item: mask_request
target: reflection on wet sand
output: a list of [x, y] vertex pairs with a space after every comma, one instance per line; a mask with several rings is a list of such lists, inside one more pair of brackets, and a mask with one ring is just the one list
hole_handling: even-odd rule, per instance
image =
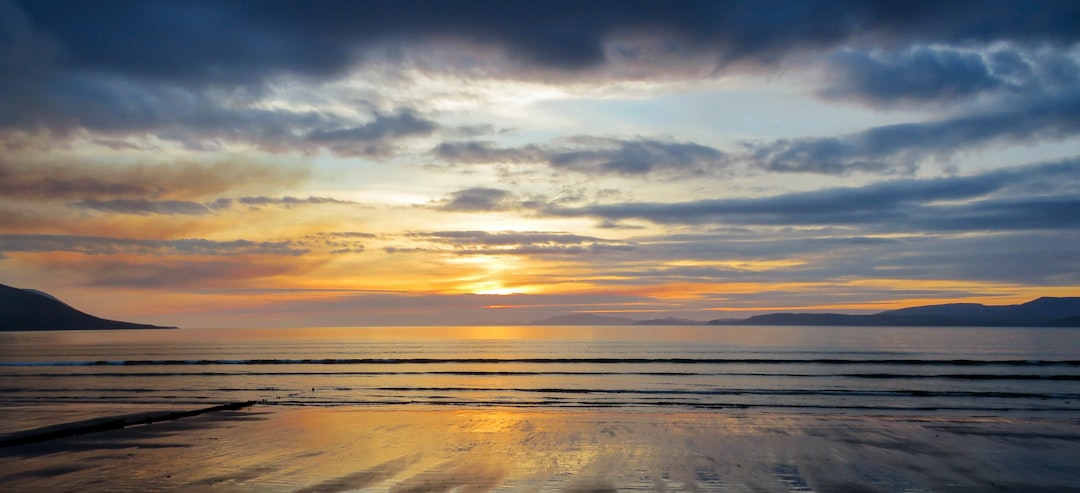
[[363, 490], [401, 493], [509, 491], [693, 491], [829, 492], [890, 491], [1080, 491], [1080, 422], [1073, 420], [865, 417], [760, 414], [583, 412], [500, 409], [444, 410], [337, 408], [286, 408], [262, 406], [250, 409], [0, 450], [0, 483], [9, 491], [225, 491], [331, 493]]
[[395, 476], [407, 467], [414, 459], [402, 457], [379, 464], [373, 467], [327, 480], [311, 486], [297, 490], [297, 493], [335, 493], [364, 488], [382, 482]]

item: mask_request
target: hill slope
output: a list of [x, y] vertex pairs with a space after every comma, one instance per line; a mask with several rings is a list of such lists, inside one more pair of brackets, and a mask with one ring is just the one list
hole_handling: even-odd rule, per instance
[[170, 328], [144, 324], [138, 324], [104, 319], [87, 314], [69, 306], [50, 295], [39, 291], [20, 289], [0, 284], [0, 331], [69, 330], [124, 329], [149, 329]]
[[714, 320], [707, 323], [711, 325], [801, 325], [890, 326], [1080, 326], [1080, 297], [1043, 297], [1023, 304], [990, 306], [980, 304], [964, 303], [920, 306], [882, 312], [869, 315], [851, 315], [827, 313], [776, 313], [756, 316], [739, 320]]

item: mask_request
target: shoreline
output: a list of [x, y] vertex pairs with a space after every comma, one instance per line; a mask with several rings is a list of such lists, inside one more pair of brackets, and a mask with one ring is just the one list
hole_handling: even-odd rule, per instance
[[238, 410], [256, 405], [256, 401], [246, 401], [223, 404], [199, 409], [183, 411], [165, 411], [100, 418], [41, 427], [0, 435], [0, 448], [34, 443], [88, 434], [121, 429], [133, 426], [138, 426], [192, 417], [212, 412]]
[[18, 490], [51, 491], [99, 491], [120, 490], [340, 492], [364, 488], [380, 491], [519, 490], [526, 491], [800, 491], [1080, 491], [1080, 420], [1067, 418], [982, 418], [926, 415], [886, 417], [735, 412], [687, 412], [497, 408], [481, 409], [383, 409], [348, 407], [290, 407], [257, 405], [240, 409], [223, 410], [172, 421], [0, 448], [0, 482]]

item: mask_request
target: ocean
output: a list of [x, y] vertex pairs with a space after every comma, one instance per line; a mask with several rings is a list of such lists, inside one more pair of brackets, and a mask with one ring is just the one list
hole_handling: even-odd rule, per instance
[[[706, 326], [478, 327], [419, 327], [22, 332], [0, 333], [0, 410], [30, 407], [60, 411], [67, 405], [204, 405], [253, 400], [267, 406], [356, 406], [386, 408], [560, 408], [709, 411], [714, 410], [826, 414], [1074, 417], [1080, 409], [1080, 330], [1065, 328], [710, 327]], [[8, 411], [0, 431], [26, 426], [25, 420]]]

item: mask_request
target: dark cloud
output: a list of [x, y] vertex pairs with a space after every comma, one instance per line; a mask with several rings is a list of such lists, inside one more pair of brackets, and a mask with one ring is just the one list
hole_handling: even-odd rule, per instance
[[341, 74], [360, 58], [365, 47], [385, 42], [403, 43], [447, 39], [497, 46], [530, 64], [561, 70], [579, 70], [605, 63], [610, 42], [620, 44], [624, 53], [634, 53], [634, 47], [650, 43], [666, 46], [668, 56], [711, 52], [719, 62], [753, 61], [772, 62], [790, 53], [824, 48], [856, 40], [899, 43], [910, 41], [949, 43], [1005, 41], [1070, 44], [1080, 38], [1080, 14], [1074, 3], [1053, 1], [867, 2], [846, 1], [776, 2], [687, 0], [671, 3], [617, 0], [582, 2], [481, 1], [447, 4], [415, 0], [393, 2], [328, 1], [313, 9], [287, 1], [245, 2], [241, 1], [85, 2], [68, 0], [38, 1], [19, 2], [31, 25], [54, 42], [65, 64], [90, 72], [119, 73], [135, 78], [209, 84], [252, 84], [280, 74], [295, 74], [322, 78]]
[[315, 197], [299, 198], [288, 196], [278, 197], [253, 196], [255, 197], [220, 198], [211, 202], [203, 203], [188, 201], [165, 200], [161, 201], [141, 199], [85, 200], [68, 204], [69, 207], [100, 212], [141, 215], [204, 215], [219, 211], [227, 210], [239, 205], [254, 209], [270, 206], [284, 207], [289, 208], [308, 205], [341, 204], [353, 205], [357, 203], [326, 197]]
[[323, 146], [335, 153], [342, 156], [388, 157], [394, 149], [392, 143], [397, 139], [431, 135], [440, 127], [435, 122], [421, 117], [411, 110], [400, 110], [397, 114], [387, 115], [376, 113], [373, 121], [360, 126], [330, 130], [313, 131], [306, 136], [307, 141]]
[[9, 161], [0, 158], [0, 196], [21, 199], [51, 200], [82, 199], [88, 200], [168, 198], [197, 198], [233, 190], [242, 190], [249, 187], [266, 189], [292, 185], [306, 178], [308, 172], [304, 167], [294, 166], [287, 167], [250, 162], [224, 161], [213, 163], [186, 162], [127, 165], [117, 165], [75, 161], [71, 162]]
[[323, 148], [341, 156], [385, 157], [392, 153], [398, 140], [429, 135], [441, 127], [408, 107], [385, 113], [374, 109], [364, 102], [357, 103], [368, 116], [367, 121], [325, 111], [258, 108], [251, 103], [256, 97], [204, 92], [160, 83], [138, 82], [95, 75], [79, 75], [56, 81], [41, 88], [37, 99], [40, 103], [24, 112], [10, 111], [0, 116], [0, 129], [45, 129], [63, 135], [82, 129], [107, 137], [94, 140], [109, 148], [139, 148], [140, 144], [127, 140], [151, 136], [161, 140], [175, 142], [190, 150], [217, 150], [225, 143], [247, 143], [271, 152], [298, 150], [311, 152]]
[[1080, 251], [1073, 247], [1080, 239], [1075, 227], [1070, 230], [1009, 232], [984, 235], [963, 235], [928, 238], [916, 245], [905, 245], [881, 250], [873, 260], [867, 263], [875, 268], [860, 275], [870, 277], [886, 275], [906, 279], [960, 279], [984, 282], [1005, 282], [1026, 285], [1061, 286], [1074, 286], [1080, 282]]
[[448, 198], [435, 203], [435, 207], [440, 210], [459, 212], [481, 212], [510, 210], [520, 207], [520, 202], [513, 193], [506, 190], [476, 187], [452, 192]]
[[137, 179], [128, 180], [118, 179], [114, 176], [104, 177], [95, 176], [87, 170], [64, 167], [48, 170], [11, 166], [0, 160], [0, 191], [5, 197], [22, 198], [46, 198], [155, 195], [163, 191], [158, 185]]
[[[594, 217], [604, 220], [642, 219], [661, 224], [692, 224], [709, 223], [739, 225], [841, 225], [902, 231], [935, 230], [1055, 229], [1075, 227], [1080, 216], [1079, 202], [1074, 198], [1079, 187], [1080, 160], [1069, 160], [993, 171], [971, 176], [886, 181], [857, 188], [838, 188], [786, 194], [761, 198], [704, 200], [673, 203], [637, 203], [603, 204], [580, 207], [548, 207], [542, 211], [548, 215], [571, 217]], [[1011, 190], [1019, 193], [1028, 192], [1030, 183], [1045, 183], [1056, 180], [1058, 184], [1035, 195], [1006, 195]]]
[[832, 57], [831, 64], [837, 72], [837, 85], [827, 89], [824, 94], [833, 98], [861, 97], [876, 101], [895, 103], [915, 101], [951, 101], [973, 97], [985, 92], [995, 91], [1010, 86], [1009, 80], [995, 74], [981, 54], [963, 50], [919, 47], [886, 57], [847, 49]]
[[[1080, 12], [1071, 2], [1002, 0], [990, 2], [773, 2], [688, 0], [662, 4], [644, 1], [546, 2], [482, 1], [446, 4], [418, 0], [397, 2], [329, 1], [310, 9], [285, 0], [264, 2], [180, 0], [154, 2], [45, 0], [3, 1], [0, 19], [0, 125], [11, 128], [92, 129], [99, 132], [141, 132], [178, 140], [194, 148], [212, 146], [211, 139], [234, 139], [271, 145], [275, 138], [303, 136], [345, 155], [384, 156], [388, 137], [431, 134], [433, 123], [409, 113], [378, 115], [369, 123], [336, 122], [331, 114], [256, 109], [236, 102], [255, 98], [282, 75], [328, 81], [356, 67], [372, 49], [402, 49], [411, 45], [455, 40], [475, 45], [494, 46], [517, 61], [511, 64], [570, 73], [643, 57], [665, 60], [706, 56], [720, 67], [741, 62], [772, 64], [793, 54], [848, 45], [896, 47], [911, 43], [957, 45], [1000, 41], [1023, 45], [1072, 46], [1080, 37]], [[980, 91], [978, 67], [952, 51], [930, 69], [931, 81], [913, 80], [908, 96], [935, 92], [934, 84], [963, 92]], [[904, 73], [904, 67], [929, 67], [932, 57], [911, 53], [898, 62], [848, 60], [844, 66], [867, 76], [840, 90], [878, 90], [883, 73]], [[631, 173], [643, 164], [632, 156], [606, 161], [618, 172]]]
[[[1005, 231], [982, 234], [918, 234], [906, 236], [868, 237], [832, 236], [811, 231], [786, 234], [761, 233], [751, 238], [710, 237], [640, 239], [637, 254], [652, 262], [633, 262], [605, 268], [605, 275], [622, 282], [655, 284], [685, 282], [713, 283], [719, 282], [772, 283], [795, 282], [841, 284], [861, 280], [904, 279], [1010, 283], [1018, 285], [1069, 286], [1079, 281], [1080, 252], [1070, 246], [1080, 238], [1073, 229]], [[672, 265], [667, 262], [693, 260], [704, 265]]]
[[125, 254], [163, 256], [205, 256], [260, 255], [296, 256], [305, 254], [309, 251], [292, 241], [255, 241], [243, 240], [219, 241], [196, 238], [161, 240], [69, 235], [23, 235], [1, 234], [0, 239], [0, 252], [13, 253], [71, 252], [92, 255], [106, 255]]
[[896, 52], [869, 52], [850, 49], [840, 51], [829, 58], [833, 77], [832, 85], [820, 92], [828, 98], [861, 100], [874, 105], [891, 105], [909, 103], [923, 103], [950, 104], [984, 95], [1004, 95], [1023, 99], [1075, 88], [1080, 81], [1080, 67], [1072, 58], [1056, 52], [1026, 52], [1013, 47], [982, 51], [952, 47], [917, 46]]
[[237, 256], [194, 259], [170, 258], [155, 258], [150, 261], [103, 256], [84, 260], [77, 265], [62, 264], [48, 266], [58, 271], [67, 271], [76, 279], [76, 283], [86, 286], [109, 288], [170, 289], [185, 288], [201, 290], [216, 286], [250, 283], [254, 279], [286, 275], [302, 275], [314, 267], [315, 263], [301, 262], [294, 258]]
[[494, 142], [488, 141], [457, 141], [440, 143], [432, 150], [433, 154], [443, 160], [454, 163], [473, 164], [498, 164], [521, 163], [536, 163], [546, 161], [547, 151], [536, 145], [529, 145], [517, 148], [502, 148], [496, 147]]
[[595, 226], [601, 229], [622, 230], [633, 230], [644, 229], [643, 226], [627, 224], [609, 220], [604, 220]]
[[[773, 2], [688, 0], [662, 4], [644, 1], [482, 1], [446, 4], [417, 0], [397, 2], [320, 2], [319, 8], [302, 8], [289, 1], [171, 0], [148, 3], [121, 1], [3, 0], [0, 11], [0, 129], [65, 133], [81, 129], [101, 134], [97, 140], [110, 147], [137, 145], [123, 139], [149, 135], [194, 149], [219, 149], [224, 142], [250, 143], [266, 150], [329, 150], [340, 155], [384, 158], [392, 154], [398, 139], [433, 135], [440, 125], [408, 108], [370, 114], [367, 122], [325, 112], [261, 108], [253, 104], [282, 76], [323, 82], [350, 72], [376, 49], [396, 53], [421, 44], [491, 47], [513, 59], [507, 71], [539, 69], [567, 74], [593, 70], [617, 62], [707, 58], [721, 68], [738, 63], [771, 64], [808, 51], [849, 49], [834, 58], [834, 65], [846, 78], [830, 90], [835, 96], [927, 100], [979, 94], [1041, 70], [1039, 80], [1068, 79], [1076, 64], [1059, 54], [1059, 63], [1031, 63], [1004, 48], [981, 60], [961, 50], [973, 44], [1021, 46], [1027, 54], [1046, 46], [1049, 54], [1080, 41], [1080, 9], [1068, 2], [1000, 0], [989, 2]], [[699, 145], [640, 140], [579, 143], [579, 148], [545, 151], [540, 158], [554, 167], [589, 173], [640, 174], [652, 171], [690, 173], [711, 171], [724, 160], [719, 151]], [[769, 169], [824, 171], [897, 169], [856, 142], [799, 142], [796, 150], [763, 148]], [[441, 157], [462, 162], [484, 159], [510, 163], [536, 159], [537, 149], [494, 149], [462, 144], [438, 149]], [[790, 162], [785, 155], [799, 152], [840, 161], [832, 164]], [[479, 128], [445, 129], [469, 136]], [[1009, 134], [987, 130], [985, 140]], [[893, 55], [866, 56], [872, 49]], [[904, 48], [913, 44], [935, 48]]]
[[394, 253], [438, 252], [459, 255], [520, 255], [577, 254], [633, 250], [634, 244], [626, 242], [560, 232], [514, 231], [491, 232], [482, 231], [437, 231], [409, 233], [405, 236], [414, 241], [429, 243], [435, 245], [430, 247], [387, 247], [386, 252]]
[[239, 204], [256, 207], [263, 206], [278, 206], [289, 207], [307, 205], [323, 205], [328, 204], [351, 205], [357, 204], [357, 202], [326, 197], [309, 196], [305, 198], [299, 198], [290, 196], [276, 197], [255, 196], [253, 197], [241, 197], [234, 199], [223, 199], [226, 200], [232, 200]]
[[646, 139], [629, 140], [586, 136], [578, 136], [561, 139], [555, 144], [547, 146], [529, 145], [517, 148], [499, 148], [489, 141], [443, 142], [432, 151], [437, 157], [452, 163], [485, 164], [529, 163], [544, 163], [557, 170], [566, 170], [590, 174], [642, 175], [653, 173], [684, 176], [714, 173], [728, 164], [727, 154], [713, 148], [690, 142], [683, 143]]
[[926, 123], [908, 123], [874, 127], [861, 132], [840, 137], [787, 139], [766, 143], [750, 143], [747, 159], [764, 169], [777, 172], [804, 172], [842, 175], [857, 171], [884, 173], [912, 173], [920, 161], [928, 157], [948, 157], [960, 151], [1001, 143], [1023, 143], [1070, 138], [1080, 134], [1080, 90], [1065, 95], [1034, 99], [1020, 105], [973, 113]]
[[1080, 199], [1075, 195], [1067, 196], [1035, 197], [989, 199], [951, 206], [926, 206], [911, 212], [906, 221], [892, 227], [905, 227], [930, 231], [1010, 231], [1072, 229], [1080, 228]]
[[568, 140], [573, 145], [569, 148], [552, 151], [548, 157], [549, 165], [557, 169], [565, 169], [586, 173], [606, 173], [628, 175], [640, 175], [656, 171], [684, 175], [711, 173], [726, 164], [725, 154], [713, 148], [692, 143], [665, 142], [645, 139], [635, 140], [606, 139], [590, 137], [579, 137]]
[[115, 199], [106, 201], [94, 200], [87, 200], [70, 204], [71, 207], [102, 212], [126, 214], [147, 215], [155, 214], [160, 215], [203, 215], [211, 213], [211, 209], [202, 204], [188, 201], [154, 201], [142, 199]]

